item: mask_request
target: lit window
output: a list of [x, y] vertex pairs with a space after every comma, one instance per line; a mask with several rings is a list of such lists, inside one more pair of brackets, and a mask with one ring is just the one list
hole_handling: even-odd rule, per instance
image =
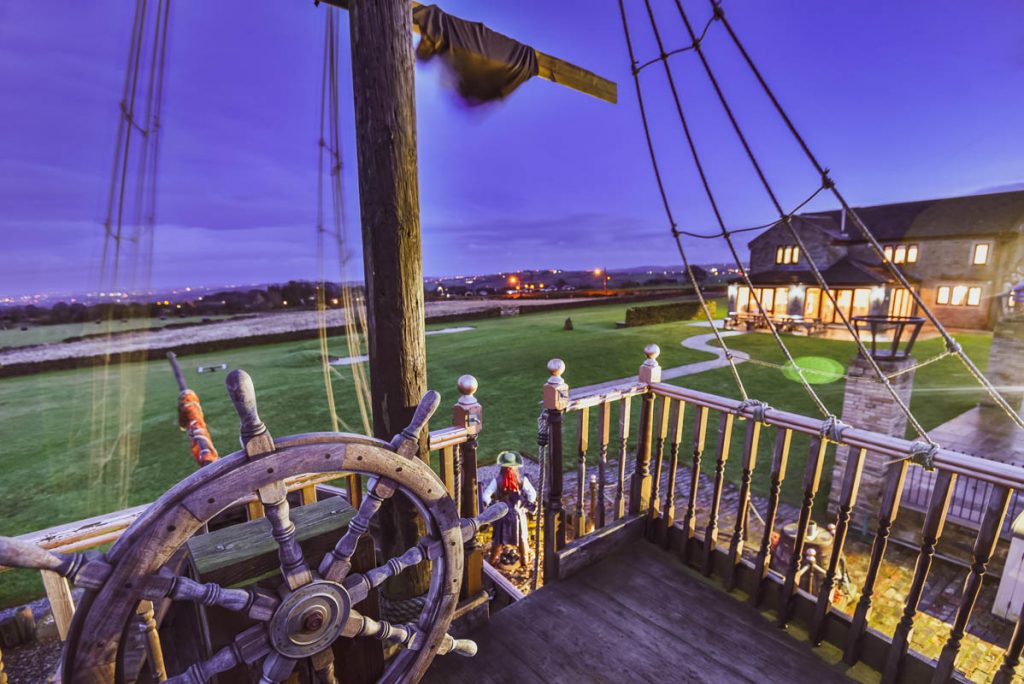
[[910, 245], [907, 247], [906, 258], [907, 263], [916, 263], [918, 255], [918, 245]]
[[794, 246], [792, 253], [792, 263], [797, 263], [799, 259], [800, 251], [799, 246]]
[[974, 265], [983, 265], [988, 263], [989, 251], [989, 243], [978, 243], [974, 248], [972, 263]]
[[950, 295], [950, 286], [940, 286], [937, 292], [936, 303], [944, 305], [949, 303]]
[[952, 290], [952, 294], [950, 302], [952, 306], [959, 306], [963, 305], [967, 294], [968, 286], [961, 285], [957, 286], [954, 286]]
[[776, 263], [779, 264], [783, 263], [783, 246], [778, 246], [776, 253]]
[[967, 305], [972, 306], [977, 306], [980, 304], [981, 294], [981, 287], [972, 287], [968, 289], [967, 301]]
[[883, 251], [884, 257], [886, 261], [891, 261], [893, 256], [893, 250], [892, 246], [884, 246]]
[[788, 264], [792, 263], [792, 252], [793, 248], [790, 246], [786, 246], [784, 250], [783, 263]]
[[904, 263], [906, 259], [906, 245], [898, 245], [894, 251], [894, 255], [893, 259], [894, 263], [899, 264]]

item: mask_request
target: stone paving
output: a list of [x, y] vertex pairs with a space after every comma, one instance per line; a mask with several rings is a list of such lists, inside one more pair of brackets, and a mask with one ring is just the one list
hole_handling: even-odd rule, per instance
[[[937, 658], [948, 638], [968, 569], [937, 557], [926, 582], [911, 638], [911, 647], [927, 657]], [[1015, 625], [991, 613], [998, 583], [990, 581], [984, 585], [970, 620], [956, 667], [973, 681], [990, 682], [1001, 662]], [[890, 542], [876, 583], [869, 625], [891, 637], [903, 611], [905, 598], [912, 579], [918, 550]], [[834, 609], [852, 614], [860, 595], [859, 588], [866, 574], [870, 556], [871, 538], [852, 534], [847, 539], [845, 553], [854, 593], [840, 598]], [[734, 528], [739, 497], [738, 486], [726, 482], [721, 498], [719, 528], [719, 546], [727, 545]], [[713, 479], [702, 473], [698, 484], [697, 529], [704, 530], [711, 503]], [[677, 471], [676, 520], [679, 525], [684, 516], [691, 479], [690, 467], [682, 467]], [[751, 515], [744, 556], [753, 559], [765, 528], [756, 515]], [[578, 479], [576, 471], [564, 475], [564, 504], [568, 512], [574, 511]], [[781, 502], [776, 521], [776, 530], [798, 519], [799, 508]], [[606, 472], [606, 510], [610, 512], [610, 501], [614, 496], [617, 465], [609, 462]], [[767, 508], [767, 498], [755, 494], [752, 498], [753, 506], [763, 515]], [[666, 492], [668, 472], [662, 475], [659, 492]], [[626, 473], [632, 472], [633, 463], [628, 459]], [[597, 472], [595, 468], [589, 468], [588, 478]], [[820, 565], [827, 565], [827, 557], [818, 560]], [[1024, 678], [1019, 673], [1015, 681], [1024, 682]], [[828, 523], [819, 521], [822, 528]]]

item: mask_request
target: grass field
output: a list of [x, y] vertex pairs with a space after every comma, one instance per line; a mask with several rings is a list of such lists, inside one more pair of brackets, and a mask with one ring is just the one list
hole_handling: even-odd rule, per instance
[[[185, 437], [176, 426], [177, 391], [168, 363], [151, 362], [101, 370], [60, 371], [0, 380], [0, 426], [5, 440], [0, 456], [0, 492], [6, 504], [0, 534], [15, 535], [153, 500], [194, 469]], [[478, 396], [485, 410], [480, 459], [489, 462], [501, 449], [517, 449], [535, 453], [536, 423], [548, 359], [558, 356], [567, 362], [566, 380], [575, 387], [636, 374], [645, 344], [656, 341], [663, 350], [659, 360], [666, 368], [711, 358], [708, 354], [681, 348], [680, 339], [709, 330], [680, 323], [616, 330], [625, 308], [622, 304], [472, 322], [472, 332], [428, 337], [428, 385], [442, 393], [443, 404], [433, 427], [443, 426], [456, 395], [457, 376], [471, 372], [480, 382]], [[253, 376], [260, 401], [260, 414], [275, 435], [330, 429], [316, 341], [242, 348], [182, 359], [188, 381], [201, 396], [215, 443], [223, 454], [237, 448], [237, 418], [223, 389], [224, 374], [195, 374], [195, 366], [221, 363], [244, 368]], [[978, 394], [967, 391], [936, 391], [970, 384], [953, 359], [948, 359], [919, 370], [916, 387], [927, 390], [912, 406], [929, 428], [974, 405]], [[773, 406], [814, 415], [815, 409], [798, 384], [785, 380], [778, 370], [746, 364], [739, 368], [751, 397], [763, 397]], [[787, 339], [796, 356], [825, 356], [845, 366], [854, 355], [853, 343], [794, 337]], [[38, 593], [36, 574], [9, 573], [0, 578], [0, 605], [8, 605]], [[727, 368], [677, 379], [678, 384], [730, 396], [739, 396]], [[728, 339], [729, 345], [768, 362], [782, 359], [768, 335], [747, 335]], [[340, 414], [356, 430], [360, 423], [348, 372], [341, 366], [334, 385]], [[963, 345], [984, 368], [991, 336], [962, 335]], [[830, 409], [841, 412], [843, 380], [816, 386]], [[136, 426], [112, 448], [121, 416], [137, 416]], [[919, 343], [919, 358], [927, 358], [941, 347], [936, 341]], [[332, 355], [346, 355], [344, 340], [332, 338]], [[791, 468], [802, 468], [804, 453], [795, 450]], [[567, 463], [573, 461], [571, 431], [566, 434]], [[562, 330], [566, 315], [572, 315], [575, 331]], [[119, 402], [120, 396], [139, 397], [139, 403]], [[97, 415], [92, 406], [107, 406], [107, 416]], [[796, 495], [787, 488], [786, 497], [795, 501]], [[764, 485], [763, 473], [755, 481]]]
[[[16, 324], [9, 328], [0, 330], [0, 348], [12, 348], [60, 342], [68, 338], [106, 332], [108, 326], [91, 321], [83, 323], [73, 323], [37, 326], [30, 326], [25, 330], [21, 330], [21, 326]], [[165, 320], [150, 318], [115, 320], [109, 322], [109, 331], [115, 333], [136, 330], [161, 328], [173, 324], [200, 324], [204, 318], [217, 319], [223, 318], [227, 316], [183, 317], [169, 317]]]

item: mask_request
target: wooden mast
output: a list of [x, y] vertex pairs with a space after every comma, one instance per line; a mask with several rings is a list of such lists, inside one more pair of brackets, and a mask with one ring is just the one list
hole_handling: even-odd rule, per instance
[[[350, 4], [350, 22], [357, 158], [367, 304], [369, 366], [374, 436], [389, 440], [407, 424], [426, 389], [424, 302], [418, 184], [417, 148], [411, 8], [408, 0], [364, 0]], [[395, 496], [380, 515], [386, 556], [397, 555], [415, 544], [424, 532], [411, 504], [403, 496]], [[394, 599], [407, 599], [427, 592], [429, 577], [424, 563], [390, 582], [385, 593]], [[419, 457], [427, 459], [425, 441], [421, 441]]]

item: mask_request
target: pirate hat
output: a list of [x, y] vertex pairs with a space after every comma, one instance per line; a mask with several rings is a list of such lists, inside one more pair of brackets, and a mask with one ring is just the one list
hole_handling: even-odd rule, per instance
[[498, 456], [496, 462], [498, 466], [505, 467], [511, 467], [515, 468], [523, 466], [523, 458], [518, 452], [512, 451], [503, 451]]

